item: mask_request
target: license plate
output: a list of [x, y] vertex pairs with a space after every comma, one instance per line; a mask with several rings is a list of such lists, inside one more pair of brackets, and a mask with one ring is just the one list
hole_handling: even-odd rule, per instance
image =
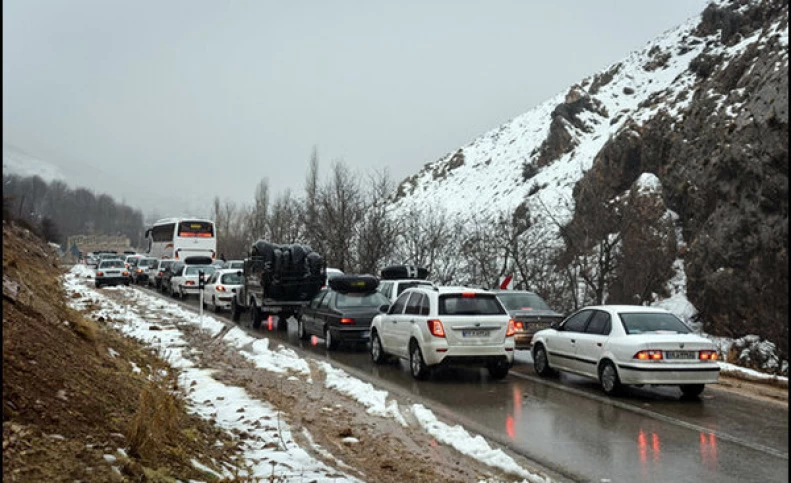
[[533, 322], [531, 323], [527, 323], [526, 325], [526, 329], [531, 332], [535, 332], [536, 331], [545, 329], [549, 327], [551, 325], [547, 322]]
[[484, 330], [465, 330], [463, 331], [462, 332], [462, 336], [465, 337], [483, 337], [488, 336], [489, 332], [490, 331]]
[[117, 275], [121, 272], [117, 271], [109, 271], [108, 270], [107, 275]]
[[665, 359], [684, 359], [688, 360], [696, 358], [696, 352], [692, 351], [665, 351]]

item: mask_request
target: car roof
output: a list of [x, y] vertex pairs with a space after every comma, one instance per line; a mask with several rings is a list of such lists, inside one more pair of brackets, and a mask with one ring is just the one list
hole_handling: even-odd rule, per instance
[[517, 290], [501, 289], [497, 288], [499, 289], [491, 289], [488, 291], [497, 294], [507, 294], [511, 293], [516, 294], [530, 294], [537, 295], [537, 293], [532, 291], [524, 290]]
[[633, 305], [597, 305], [593, 306], [586, 306], [579, 310], [588, 309], [594, 309], [603, 310], [615, 313], [671, 313], [668, 310], [656, 307]]
[[407, 278], [402, 279], [382, 279], [380, 283], [389, 282], [401, 283], [404, 282], [415, 282], [422, 285], [437, 285], [433, 282], [425, 279]]
[[478, 294], [490, 294], [491, 292], [487, 290], [476, 288], [467, 287], [461, 286], [444, 286], [438, 288], [440, 294], [465, 293], [470, 293], [470, 292]]
[[215, 273], [226, 274], [235, 274], [239, 272], [241, 270], [237, 269], [219, 269], [215, 271]]

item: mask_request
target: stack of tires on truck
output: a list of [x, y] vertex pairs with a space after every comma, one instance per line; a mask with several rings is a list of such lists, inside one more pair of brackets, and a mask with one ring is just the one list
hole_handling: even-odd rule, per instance
[[242, 283], [231, 303], [231, 313], [233, 321], [239, 321], [243, 312], [249, 312], [252, 328], [259, 328], [263, 320], [271, 315], [278, 317], [278, 329], [285, 329], [287, 317], [298, 316], [300, 311], [324, 286], [326, 279], [326, 269], [323, 257], [305, 244], [293, 244], [283, 245], [271, 243], [265, 240], [259, 240], [251, 246], [249, 256], [244, 261], [244, 267], [242, 271]]

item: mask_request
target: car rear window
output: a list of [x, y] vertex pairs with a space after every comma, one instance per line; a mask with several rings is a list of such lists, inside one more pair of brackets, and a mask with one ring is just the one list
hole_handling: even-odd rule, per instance
[[235, 273], [227, 273], [229, 274], [224, 274], [221, 279], [221, 283], [232, 285], [237, 285], [241, 284], [241, 277]]
[[384, 297], [380, 292], [371, 292], [367, 293], [337, 293], [335, 304], [337, 308], [374, 307], [379, 307], [388, 304], [389, 300]]
[[654, 332], [689, 333], [691, 332], [689, 328], [675, 316], [671, 314], [659, 313], [621, 313], [619, 315], [622, 321], [627, 334], [631, 335]]
[[400, 282], [398, 285], [398, 290], [397, 295], [399, 295], [405, 290], [409, 288], [420, 286], [432, 286], [433, 284], [427, 281], [410, 281], [406, 282]]
[[530, 293], [498, 293], [497, 296], [506, 308], [508, 310], [516, 311], [521, 310], [527, 311], [530, 310], [552, 310], [540, 296]]
[[99, 268], [123, 268], [124, 264], [121, 260], [117, 260], [113, 259], [113, 260], [103, 260], [99, 266]]
[[205, 275], [212, 274], [217, 268], [213, 266], [188, 266], [185, 272], [185, 275], [198, 275], [201, 270]]
[[476, 294], [472, 295], [454, 294], [441, 295], [439, 298], [438, 315], [499, 315], [507, 313], [496, 297], [492, 294]]
[[150, 259], [141, 259], [139, 263], [138, 264], [139, 267], [147, 267], [155, 265], [155, 264], [157, 260], [152, 258], [148, 258]]

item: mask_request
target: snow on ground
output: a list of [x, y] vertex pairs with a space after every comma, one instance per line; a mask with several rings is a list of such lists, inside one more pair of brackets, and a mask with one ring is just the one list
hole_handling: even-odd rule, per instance
[[[304, 379], [312, 384], [309, 361], [299, 357], [296, 352], [281, 345], [274, 349], [270, 349], [270, 340], [251, 337], [236, 327], [230, 328], [211, 316], [204, 315], [200, 321], [198, 315], [175, 304], [132, 288], [122, 287], [102, 289], [123, 291], [130, 303], [122, 306], [95, 289], [92, 282], [93, 270], [79, 263], [63, 278], [67, 292], [79, 292], [84, 297], [70, 300], [72, 308], [83, 309], [90, 303], [98, 307], [95, 315], [103, 316], [117, 325], [122, 332], [155, 348], [172, 367], [179, 369], [179, 382], [188, 398], [193, 411], [205, 418], [215, 418], [219, 426], [227, 430], [237, 429], [249, 435], [244, 441], [246, 463], [249, 468], [249, 477], [268, 478], [274, 470], [270, 462], [275, 462], [275, 474], [293, 479], [359, 481], [343, 472], [350, 467], [333, 457], [338, 468], [331, 468], [312, 457], [293, 440], [291, 428], [280, 418], [277, 410], [265, 402], [253, 399], [242, 389], [221, 383], [213, 378], [211, 370], [195, 368], [188, 355], [192, 352], [178, 327], [185, 325], [197, 326], [215, 336], [225, 331], [222, 341], [239, 350], [241, 354], [262, 369]], [[518, 475], [529, 483], [550, 481], [521, 467], [500, 449], [492, 449], [481, 436], [471, 435], [460, 426], [450, 426], [438, 421], [432, 412], [417, 404], [411, 408], [421, 427], [440, 441], [485, 464]], [[326, 375], [325, 387], [355, 399], [367, 408], [369, 414], [392, 418], [407, 427], [406, 421], [396, 401], [388, 398], [388, 391], [379, 390], [322, 360], [316, 364]], [[155, 311], [163, 316], [162, 321], [175, 326], [159, 327], [166, 330], [151, 330], [151, 325], [157, 325], [139, 314]], [[307, 431], [301, 429], [316, 453], [327, 456], [329, 452], [315, 444]], [[261, 421], [260, 427], [253, 426], [252, 421]], [[225, 468], [225, 476], [231, 476], [230, 468]], [[199, 467], [204, 464], [195, 460], [194, 464]]]

